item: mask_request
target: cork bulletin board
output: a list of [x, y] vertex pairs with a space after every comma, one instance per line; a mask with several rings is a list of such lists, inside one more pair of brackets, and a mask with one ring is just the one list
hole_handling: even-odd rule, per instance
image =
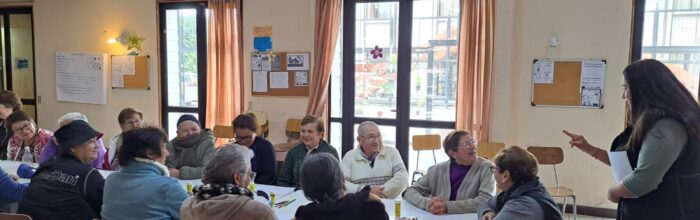
[[111, 59], [112, 79], [112, 88], [127, 89], [141, 89], [150, 90], [149, 81], [149, 55], [140, 56], [112, 55]]
[[531, 106], [567, 106], [574, 107], [603, 108], [604, 84], [606, 60], [539, 60], [535, 59], [533, 62], [533, 81]]
[[261, 53], [255, 52], [251, 54], [251, 76], [252, 95], [261, 96], [274, 96], [309, 97], [310, 70], [309, 68], [310, 60], [310, 53], [306, 52], [281, 52]]

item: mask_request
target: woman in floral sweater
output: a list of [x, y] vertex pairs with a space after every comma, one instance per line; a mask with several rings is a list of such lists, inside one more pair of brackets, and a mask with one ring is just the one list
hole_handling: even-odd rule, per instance
[[33, 162], [37, 161], [45, 144], [50, 141], [53, 136], [53, 132], [42, 128], [38, 128], [32, 118], [26, 113], [22, 111], [18, 111], [12, 113], [6, 120], [8, 128], [13, 132], [13, 135], [9, 142], [7, 150], [8, 160], [17, 161], [21, 161], [24, 154], [24, 147], [28, 146], [33, 156]]

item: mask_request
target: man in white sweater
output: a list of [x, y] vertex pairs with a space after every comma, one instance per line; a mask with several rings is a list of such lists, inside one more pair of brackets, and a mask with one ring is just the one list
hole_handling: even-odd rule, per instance
[[341, 167], [345, 177], [345, 185], [348, 192], [357, 192], [367, 185], [371, 186], [371, 193], [383, 198], [389, 198], [391, 199], [399, 197], [404, 189], [406, 189], [408, 180], [408, 174], [402, 159], [397, 150], [393, 147], [388, 147], [383, 145], [381, 133], [377, 124], [371, 121], [365, 121], [359, 125], [357, 139], [359, 143], [358, 147], [346, 153], [342, 160]]

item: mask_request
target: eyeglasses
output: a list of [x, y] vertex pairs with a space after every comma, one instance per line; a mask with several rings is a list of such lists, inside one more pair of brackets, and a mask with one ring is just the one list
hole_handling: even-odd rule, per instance
[[478, 143], [477, 144], [476, 140], [472, 139], [470, 140], [465, 142], [457, 143], [459, 144], [458, 147], [468, 147], [469, 149], [473, 149], [477, 147]]
[[246, 173], [248, 173], [248, 175], [252, 182], [254, 180], [257, 175], [257, 173], [252, 171], [248, 171], [250, 172], [241, 172], [241, 174]]
[[495, 173], [499, 172], [500, 174], [499, 170], [501, 169], [496, 166], [491, 166], [490, 169], [493, 173]]
[[21, 127], [16, 129], [11, 130], [14, 132], [12, 133], [18, 133], [26, 129], [29, 129], [32, 124], [31, 122], [26, 122], [28, 123], [24, 123], [26, 124]]
[[381, 138], [381, 133], [375, 135], [373, 134], [371, 134], [367, 136], [363, 136], [361, 135], [359, 136], [370, 141], [375, 141], [379, 138]]
[[142, 121], [140, 120], [127, 120], [129, 121], [125, 121], [124, 124], [131, 125], [138, 125], [142, 124]]
[[242, 136], [240, 137], [235, 137], [235, 140], [238, 141], [248, 141], [253, 139], [253, 136]]

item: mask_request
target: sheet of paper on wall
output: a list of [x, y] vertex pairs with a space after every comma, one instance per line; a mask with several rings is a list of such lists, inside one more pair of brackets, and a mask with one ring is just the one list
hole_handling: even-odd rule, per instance
[[628, 158], [626, 151], [609, 151], [608, 156], [610, 161], [610, 165], [612, 169], [616, 182], [621, 182], [626, 176], [631, 174], [633, 171]]
[[261, 69], [264, 71], [271, 71], [272, 63], [272, 62], [269, 55], [265, 54], [262, 54], [261, 57]]
[[308, 72], [304, 71], [299, 71], [295, 72], [295, 86], [299, 87], [304, 86], [308, 86]]
[[135, 75], [135, 56], [112, 56], [112, 72], [119, 72], [121, 76], [122, 75]]
[[554, 61], [537, 61], [533, 66], [533, 79], [534, 83], [541, 83], [552, 84], [554, 81]]
[[252, 57], [251, 64], [251, 68], [253, 71], [257, 71], [262, 70], [262, 54], [253, 54]]
[[267, 92], [267, 72], [265, 71], [253, 71], [253, 92]]
[[253, 33], [254, 37], [271, 37], [272, 35], [272, 27], [270, 26], [254, 26], [253, 29]]
[[122, 88], [124, 87], [123, 74], [122, 76], [121, 72], [117, 72], [113, 71], [112, 74], [112, 87], [115, 88]]
[[56, 89], [58, 101], [70, 101], [75, 102], [107, 105], [107, 94], [106, 90], [107, 82], [107, 71], [105, 67], [106, 54], [71, 52], [56, 52]]
[[582, 106], [591, 107], [601, 107], [602, 90], [600, 89], [582, 89], [581, 94], [581, 101], [580, 105]]
[[605, 62], [599, 61], [583, 61], [581, 68], [581, 89], [603, 89], [604, 87], [605, 70], [606, 66]]
[[270, 88], [285, 88], [283, 89], [289, 88], [288, 73], [289, 72], [270, 72]]

